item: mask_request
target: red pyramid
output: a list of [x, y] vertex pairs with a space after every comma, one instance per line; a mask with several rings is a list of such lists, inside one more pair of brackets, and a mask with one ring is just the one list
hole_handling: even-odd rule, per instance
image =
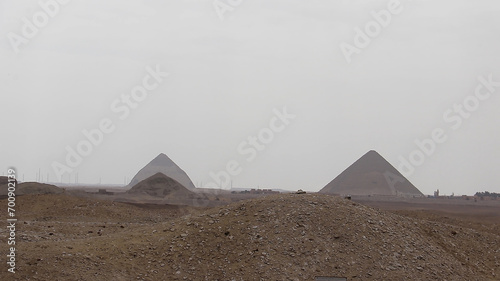
[[372, 149], [360, 158], [318, 192], [320, 193], [346, 195], [377, 195], [410, 196], [423, 196], [423, 194], [395, 168], [378, 153]]

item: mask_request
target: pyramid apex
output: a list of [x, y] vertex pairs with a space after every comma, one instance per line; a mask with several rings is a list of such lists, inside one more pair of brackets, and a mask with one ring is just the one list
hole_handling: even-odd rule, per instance
[[384, 159], [385, 161], [384, 157], [375, 150], [369, 150], [368, 152], [363, 155], [360, 159], [364, 159], [368, 158], [375, 159]]
[[171, 178], [175, 180], [185, 187], [189, 189], [194, 189], [195, 187], [188, 175], [171, 159], [164, 153], [159, 153], [158, 155], [139, 171], [130, 182], [128, 186], [132, 187], [137, 184], [141, 181], [149, 177], [162, 177], [156, 173], [161, 173], [167, 177]]
[[153, 159], [148, 165], [164, 165], [168, 166], [175, 165], [173, 161], [165, 154], [163, 153], [161, 153]]
[[167, 176], [163, 173], [162, 172], [158, 172], [156, 173], [152, 176], [148, 178], [152, 178], [165, 177], [169, 177]]

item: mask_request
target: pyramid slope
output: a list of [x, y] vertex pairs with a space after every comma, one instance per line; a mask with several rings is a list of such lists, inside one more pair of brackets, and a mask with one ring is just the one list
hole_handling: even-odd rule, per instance
[[158, 173], [133, 186], [127, 193], [132, 194], [144, 194], [149, 195], [155, 197], [166, 198], [184, 197], [195, 196], [195, 193], [189, 190], [177, 181], [167, 176], [162, 173]]
[[195, 187], [188, 175], [178, 166], [165, 154], [161, 153], [138, 172], [131, 181], [128, 185], [128, 187], [132, 187], [144, 180], [158, 173], [161, 173], [179, 182], [180, 184], [189, 189], [195, 189]]
[[380, 195], [403, 196], [422, 196], [423, 194], [409, 181], [387, 161], [379, 154], [375, 151], [371, 150], [351, 165], [338, 176], [318, 192], [322, 193], [333, 194], [368, 195]]

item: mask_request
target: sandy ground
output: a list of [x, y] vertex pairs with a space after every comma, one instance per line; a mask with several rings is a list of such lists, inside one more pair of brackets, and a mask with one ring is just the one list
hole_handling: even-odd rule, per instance
[[[434, 201], [426, 199], [400, 201], [388, 200], [347, 200], [333, 196], [314, 194], [299, 194], [274, 195], [238, 201], [224, 206], [200, 206], [194, 207], [137, 203], [124, 203], [59, 194], [55, 195], [26, 195], [18, 197], [16, 237], [16, 274], [9, 273], [3, 256], [3, 268], [0, 272], [0, 280], [314, 280], [314, 276], [335, 276], [346, 277], [350, 280], [500, 280], [500, 205], [496, 202]], [[3, 252], [7, 252], [7, 229], [3, 227], [0, 231]], [[219, 194], [219, 201], [236, 201]], [[0, 204], [6, 206], [7, 202], [4, 198]], [[4, 222], [7, 218], [3, 213], [1, 218]]]

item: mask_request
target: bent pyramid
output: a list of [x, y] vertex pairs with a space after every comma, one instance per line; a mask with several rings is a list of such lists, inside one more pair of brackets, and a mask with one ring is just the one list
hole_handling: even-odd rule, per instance
[[161, 173], [175, 180], [181, 184], [185, 187], [189, 189], [195, 189], [195, 187], [188, 175], [178, 166], [165, 154], [161, 153], [138, 172], [131, 181], [128, 185], [128, 187], [132, 187], [142, 181], [158, 173]]
[[371, 150], [360, 158], [324, 187], [318, 193], [352, 195], [382, 195], [405, 196], [424, 196], [421, 192], [397, 170], [376, 151]]

